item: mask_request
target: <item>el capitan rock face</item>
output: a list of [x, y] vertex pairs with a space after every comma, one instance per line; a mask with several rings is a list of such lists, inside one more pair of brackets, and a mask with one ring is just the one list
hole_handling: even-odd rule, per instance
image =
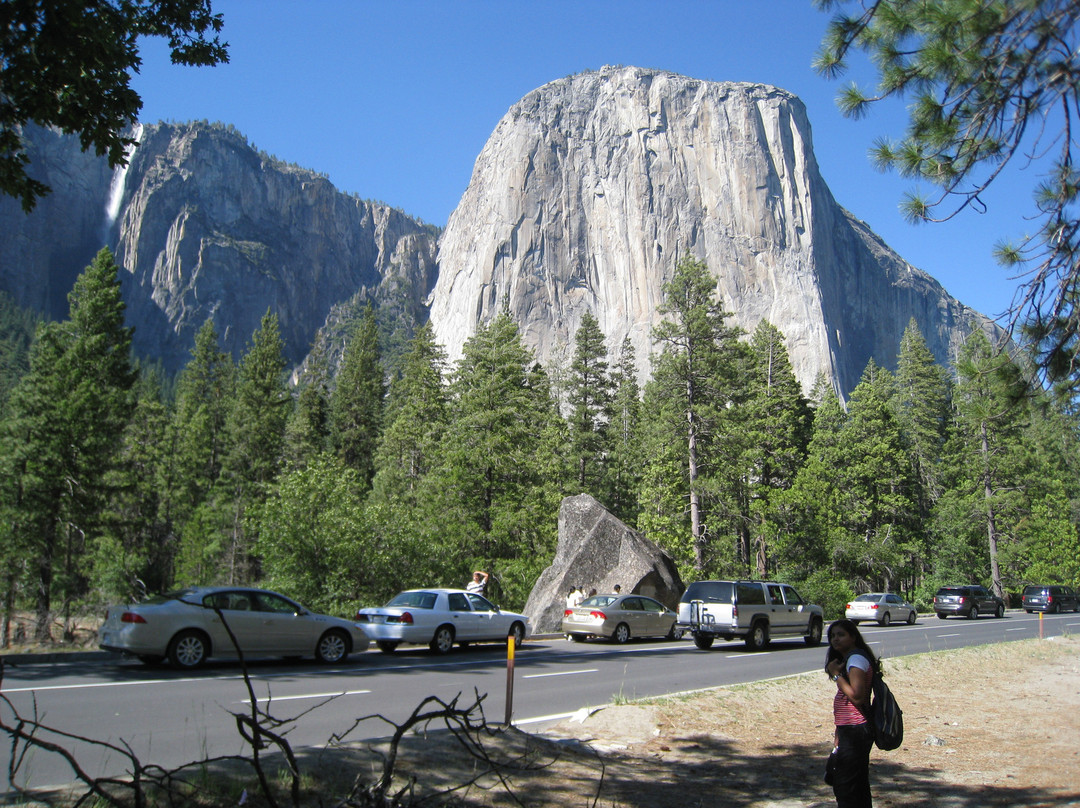
[[627, 335], [635, 347], [640, 372], [646, 373], [663, 285], [685, 252], [707, 261], [725, 307], [747, 332], [765, 318], [783, 331], [795, 372], [807, 391], [820, 371], [846, 393], [854, 387], [869, 358], [893, 367], [903, 331], [913, 316], [938, 360], [947, 363], [960, 339], [974, 327], [987, 327], [987, 320], [953, 299], [931, 277], [909, 265], [834, 201], [813, 159], [809, 124], [801, 101], [783, 90], [756, 84], [705, 82], [661, 71], [609, 67], [549, 83], [528, 95], [505, 114], [479, 156], [469, 186], [439, 242], [439, 278], [432, 295], [431, 316], [436, 336], [454, 360], [468, 337], [507, 306], [541, 362], [570, 353], [583, 312], [593, 312], [613, 352]]

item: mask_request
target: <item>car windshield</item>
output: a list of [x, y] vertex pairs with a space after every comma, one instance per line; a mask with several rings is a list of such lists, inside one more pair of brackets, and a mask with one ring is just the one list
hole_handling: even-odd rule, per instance
[[176, 590], [163, 594], [159, 593], [152, 596], [141, 602], [154, 605], [165, 603], [172, 600], [179, 600], [191, 603], [195, 602], [196, 589], [190, 588], [183, 588], [185, 589]]
[[413, 591], [407, 591], [399, 594], [386, 604], [387, 607], [405, 607], [425, 609], [433, 609], [437, 598], [437, 594], [433, 592]]
[[618, 599], [618, 596], [594, 596], [585, 599], [578, 605], [585, 607], [604, 607], [609, 605]]
[[879, 601], [881, 596], [877, 594], [864, 594], [855, 598], [855, 602], [875, 602]]

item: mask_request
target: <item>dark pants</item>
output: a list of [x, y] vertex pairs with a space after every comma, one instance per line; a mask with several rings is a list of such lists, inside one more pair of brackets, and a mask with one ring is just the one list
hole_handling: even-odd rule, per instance
[[869, 757], [873, 742], [873, 732], [868, 723], [856, 725], [836, 727], [838, 744], [836, 770], [834, 775], [833, 786], [838, 808], [872, 808], [872, 802], [869, 779]]

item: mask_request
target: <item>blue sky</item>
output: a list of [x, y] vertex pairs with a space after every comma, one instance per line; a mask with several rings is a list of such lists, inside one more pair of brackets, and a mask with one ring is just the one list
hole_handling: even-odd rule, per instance
[[[209, 120], [234, 124], [260, 150], [327, 175], [339, 189], [392, 205], [435, 225], [443, 226], [468, 184], [475, 159], [501, 116], [526, 93], [550, 81], [607, 64], [665, 69], [705, 80], [751, 81], [775, 85], [798, 95], [807, 106], [820, 170], [837, 201], [867, 223], [904, 258], [937, 278], [954, 297], [990, 316], [999, 315], [1009, 307], [1017, 283], [992, 261], [993, 244], [1027, 231], [1034, 170], [1010, 172], [986, 198], [988, 213], [966, 211], [948, 223], [911, 226], [901, 219], [897, 204], [912, 182], [874, 170], [865, 155], [877, 136], [902, 134], [904, 106], [895, 102], [860, 121], [844, 119], [834, 103], [843, 82], [825, 80], [810, 68], [829, 18], [806, 0], [587, 0], [550, 2], [507, 0], [369, 2], [365, 0], [213, 0], [214, 10], [225, 15], [224, 37], [230, 44], [230, 64], [211, 68], [171, 66], [163, 42], [143, 43], [143, 66], [133, 85], [143, 98], [143, 122]], [[871, 88], [871, 73], [857, 62], [850, 77]]]

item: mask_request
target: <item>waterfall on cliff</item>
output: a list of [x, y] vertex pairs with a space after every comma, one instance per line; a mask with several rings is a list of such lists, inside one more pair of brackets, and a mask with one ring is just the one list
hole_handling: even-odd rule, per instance
[[[126, 175], [136, 148], [137, 144], [131, 146], [126, 153], [127, 164], [118, 167], [114, 170], [110, 185], [106, 209], [107, 217], [106, 227], [111, 227], [115, 222], [119, 214], [123, 197]], [[132, 136], [137, 142], [141, 136], [143, 128], [141, 123], [135, 125]]]

